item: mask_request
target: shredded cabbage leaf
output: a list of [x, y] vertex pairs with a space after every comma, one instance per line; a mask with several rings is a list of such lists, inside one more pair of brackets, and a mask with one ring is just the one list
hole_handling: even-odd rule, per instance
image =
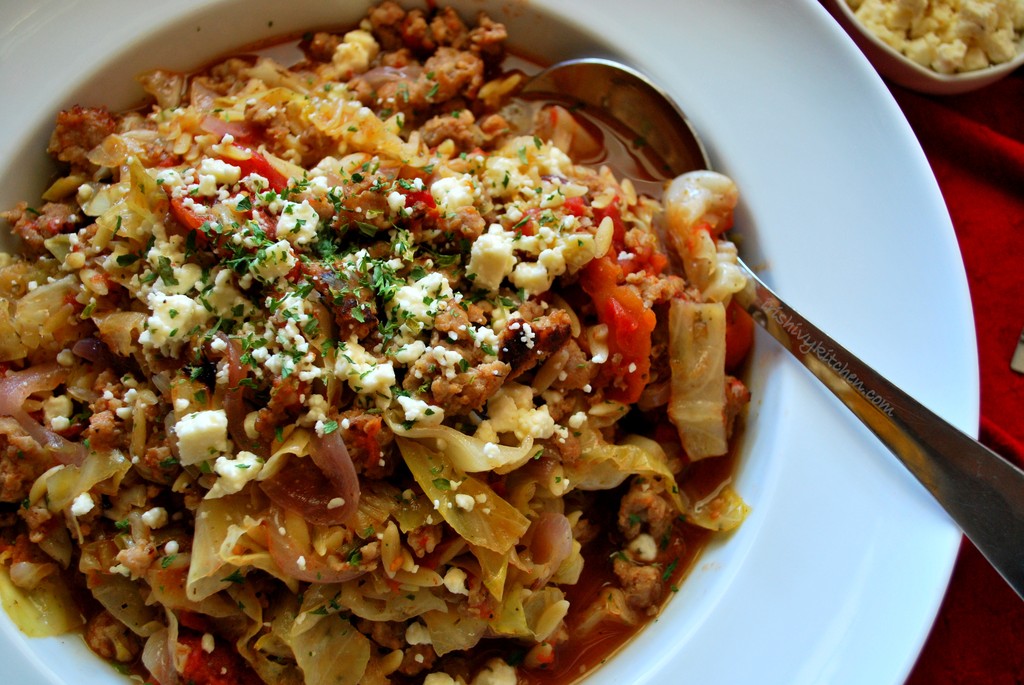
[[669, 323], [670, 338], [671, 396], [668, 413], [679, 432], [683, 446], [690, 459], [695, 460], [726, 454], [729, 448], [726, 417], [725, 372], [725, 342], [726, 320], [725, 306], [720, 303], [698, 303], [674, 298], [670, 306]]
[[22, 632], [31, 637], [47, 637], [60, 635], [77, 629], [83, 625], [83, 619], [69, 589], [60, 577], [52, 575], [44, 578], [32, 591], [17, 587], [11, 580], [6, 565], [0, 571], [0, 601], [11, 620]]
[[[457, 470], [448, 460], [446, 455], [431, 449], [422, 443], [398, 436], [397, 441], [403, 458], [411, 473], [439, 514], [463, 538], [472, 545], [505, 554], [517, 543], [529, 526], [528, 519], [480, 480]], [[465, 505], [457, 494], [472, 498], [474, 505]]]

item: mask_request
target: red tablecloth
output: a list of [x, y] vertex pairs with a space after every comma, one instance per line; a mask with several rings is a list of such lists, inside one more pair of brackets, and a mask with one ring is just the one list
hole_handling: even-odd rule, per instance
[[[1011, 77], [974, 93], [958, 96], [923, 96], [892, 85], [892, 91], [923, 145], [949, 209], [964, 259], [975, 316], [980, 362], [981, 394], [981, 441], [1024, 467], [1024, 376], [1011, 371], [1009, 363], [1024, 323], [1024, 71], [1019, 70]], [[1024, 603], [1010, 590], [969, 542], [963, 541], [949, 590], [931, 635], [907, 685], [963, 685], [1018, 684], [1024, 682]]]

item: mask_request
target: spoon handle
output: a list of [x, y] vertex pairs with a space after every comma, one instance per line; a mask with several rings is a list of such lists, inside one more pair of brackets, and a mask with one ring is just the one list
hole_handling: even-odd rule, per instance
[[748, 279], [747, 287], [734, 297], [758, 322], [825, 385], [885, 444], [941, 505], [972, 542], [1016, 592], [1024, 599], [1024, 472], [936, 415], [862, 362], [787, 305], [741, 262]]

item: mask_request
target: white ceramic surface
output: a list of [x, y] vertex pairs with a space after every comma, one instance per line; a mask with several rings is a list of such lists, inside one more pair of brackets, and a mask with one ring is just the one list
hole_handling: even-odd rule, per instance
[[909, 59], [877, 37], [858, 20], [845, 0], [824, 0], [826, 6], [875, 66], [881, 74], [898, 84], [920, 92], [939, 95], [951, 95], [965, 93], [982, 88], [1003, 78], [1024, 65], [1024, 41], [1019, 45], [1016, 57], [1010, 61], [982, 69], [955, 74], [942, 74], [921, 65]]
[[[470, 14], [485, 6], [509, 26], [514, 42], [551, 59], [597, 53], [619, 57], [648, 72], [675, 94], [705, 137], [716, 167], [736, 178], [743, 194], [737, 223], [746, 257], [786, 299], [853, 351], [963, 430], [975, 432], [978, 417], [976, 348], [965, 275], [948, 214], [920, 147], [880, 78], [824, 9], [812, 0], [547, 0], [543, 3], [461, 0], [454, 4]], [[726, 685], [895, 684], [903, 681], [923, 644], [948, 582], [960, 536], [941, 510], [881, 447], [805, 371], [759, 334], [751, 386], [755, 396], [736, 486], [754, 509], [738, 532], [709, 549], [661, 617], [586, 683], [721, 683]], [[49, 168], [43, 151], [55, 111], [72, 103], [130, 105], [140, 96], [131, 76], [151, 66], [191, 69], [224, 50], [272, 35], [352, 22], [364, 9], [362, 0], [186, 0], [127, 4], [116, 0], [0, 1], [0, 207], [39, 195]], [[123, 682], [109, 667], [89, 655], [79, 639], [26, 640], [0, 615], [0, 654], [5, 682], [89, 685]]]

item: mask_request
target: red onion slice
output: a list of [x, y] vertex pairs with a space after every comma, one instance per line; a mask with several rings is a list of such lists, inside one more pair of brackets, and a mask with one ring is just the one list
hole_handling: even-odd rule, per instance
[[409, 65], [399, 68], [388, 66], [376, 67], [365, 72], [357, 77], [361, 81], [365, 82], [373, 91], [379, 90], [384, 85], [399, 81], [412, 80], [418, 77], [422, 72], [422, 67], [418, 65]]
[[288, 534], [286, 523], [286, 514], [275, 507], [271, 507], [271, 515], [268, 527], [268, 549], [277, 566], [287, 575], [299, 580], [312, 583], [339, 583], [351, 580], [365, 574], [366, 570], [342, 561], [336, 557], [326, 558], [316, 554], [311, 550], [302, 550]]
[[77, 356], [92, 363], [110, 367], [117, 367], [119, 361], [104, 342], [96, 338], [83, 338], [76, 342], [72, 348], [72, 352]]
[[340, 525], [349, 521], [358, 508], [360, 494], [358, 478], [347, 449], [339, 433], [333, 432], [320, 437], [314, 435], [309, 442], [310, 458], [292, 457], [282, 469], [272, 477], [262, 482], [261, 487], [273, 502], [286, 510], [295, 512], [308, 522], [320, 525]]
[[539, 581], [546, 582], [553, 575], [572, 552], [572, 544], [573, 540], [571, 523], [563, 514], [552, 512], [543, 512], [532, 524], [530, 534], [530, 549], [532, 553], [532, 560], [539, 573]]
[[314, 462], [327, 477], [344, 503], [334, 508], [335, 518], [345, 522], [355, 514], [359, 504], [360, 494], [359, 480], [355, 468], [340, 431], [333, 431], [322, 436], [313, 435], [310, 440], [310, 456]]
[[231, 135], [236, 142], [245, 142], [250, 140], [256, 136], [257, 130], [253, 124], [245, 120], [228, 122], [216, 116], [206, 116], [199, 125], [205, 131], [216, 135], [222, 138], [226, 135]]
[[0, 414], [14, 418], [25, 432], [52, 455], [60, 464], [80, 464], [88, 454], [81, 444], [71, 442], [37, 422], [24, 410], [23, 406], [28, 397], [35, 392], [44, 391], [51, 391], [66, 380], [67, 371], [54, 364], [48, 364], [28, 368], [22, 371], [10, 372], [0, 380]]
[[179, 679], [174, 660], [174, 653], [177, 643], [172, 634], [176, 632], [167, 628], [163, 628], [149, 636], [145, 644], [142, 655], [142, 662], [158, 685], [178, 685]]
[[[244, 387], [241, 382], [247, 377], [241, 359], [241, 350], [238, 341], [221, 332], [216, 335], [226, 346], [220, 356], [227, 365], [227, 389], [224, 396], [223, 405], [228, 422], [228, 431], [236, 447], [250, 451], [260, 456], [267, 456], [270, 448], [256, 439], [250, 438], [245, 429], [245, 422], [248, 412], [244, 397]], [[217, 352], [210, 356], [215, 357]]]

